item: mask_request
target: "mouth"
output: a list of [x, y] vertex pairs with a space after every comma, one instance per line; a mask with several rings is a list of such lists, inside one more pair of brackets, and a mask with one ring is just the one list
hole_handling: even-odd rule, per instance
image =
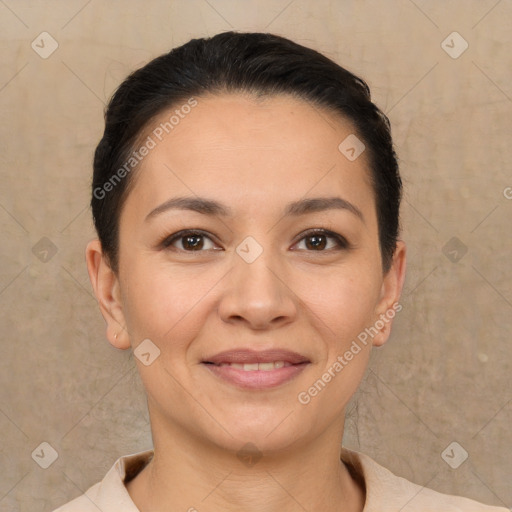
[[310, 363], [309, 359], [295, 352], [284, 350], [270, 350], [259, 352], [249, 350], [240, 349], [220, 353], [201, 362], [211, 373], [225, 382], [240, 388], [249, 389], [266, 389], [278, 386], [293, 379], [305, 369]]
[[[230, 366], [228, 367], [234, 368], [245, 371], [270, 371], [284, 367], [295, 366], [287, 361], [278, 361], [264, 362], [242, 363], [233, 363], [225, 362], [218, 364], [211, 362], [204, 361], [204, 364], [209, 364], [221, 367]], [[306, 364], [304, 363], [296, 363], [299, 364]]]

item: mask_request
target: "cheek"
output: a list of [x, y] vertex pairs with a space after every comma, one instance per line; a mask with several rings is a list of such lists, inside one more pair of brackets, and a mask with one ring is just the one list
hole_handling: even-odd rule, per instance
[[151, 338], [162, 348], [160, 340], [169, 339], [173, 340], [173, 348], [178, 347], [184, 331], [187, 333], [186, 339], [191, 339], [201, 327], [196, 315], [204, 308], [203, 301], [207, 300], [208, 294], [219, 279], [214, 272], [208, 273], [196, 266], [195, 271], [164, 268], [154, 264], [147, 266], [141, 257], [139, 262], [134, 259], [126, 262], [126, 268], [131, 269], [123, 277], [123, 303], [126, 322], [134, 345], [144, 338]]
[[357, 389], [367, 367], [371, 350], [371, 341], [365, 333], [365, 329], [372, 324], [376, 304], [379, 297], [380, 288], [375, 284], [379, 282], [378, 271], [373, 272], [369, 266], [365, 266], [359, 273], [355, 267], [351, 267], [350, 272], [341, 271], [337, 272], [331, 271], [329, 279], [313, 280], [303, 283], [303, 294], [307, 307], [308, 320], [314, 324], [314, 330], [323, 344], [323, 350], [317, 351], [324, 356], [318, 363], [318, 369], [315, 376], [297, 397], [299, 402], [313, 408], [315, 415], [322, 415], [325, 421], [335, 421]]
[[[142, 258], [127, 258], [125, 268], [130, 270], [122, 275], [123, 300], [126, 323], [134, 345], [146, 338], [158, 340], [174, 339], [173, 347], [185, 336], [183, 343], [193, 338], [201, 328], [201, 315], [205, 315], [210, 303], [222, 288], [223, 269], [197, 265], [183, 266], [178, 269], [156, 264], [145, 264]], [[371, 323], [380, 288], [376, 285], [380, 282], [378, 276], [368, 264], [360, 267], [312, 269], [296, 269], [289, 277], [299, 312], [301, 301], [306, 308], [302, 313], [314, 323], [318, 323], [317, 328], [325, 333], [324, 340], [332, 340], [340, 351], [351, 336], [355, 336]]]
[[380, 278], [377, 272], [372, 271], [372, 267], [363, 265], [360, 269], [352, 267], [348, 269], [330, 269], [327, 275], [317, 275], [303, 280], [297, 279], [297, 283], [301, 282], [299, 294], [308, 308], [312, 313], [312, 318], [317, 318], [318, 322], [325, 334], [324, 340], [332, 340], [331, 344], [335, 349], [340, 350], [363, 330], [372, 322], [380, 291]]

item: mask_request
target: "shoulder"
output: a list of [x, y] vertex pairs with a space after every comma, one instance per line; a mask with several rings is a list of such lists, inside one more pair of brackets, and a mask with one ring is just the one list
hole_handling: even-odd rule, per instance
[[98, 494], [98, 490], [101, 484], [102, 483], [98, 483], [93, 486], [83, 495], [78, 497], [56, 509], [52, 512], [98, 512], [98, 506], [96, 505]]
[[366, 500], [364, 512], [496, 512], [510, 512], [506, 508], [490, 506], [463, 497], [444, 494], [416, 484], [394, 474], [364, 454], [343, 449], [342, 460], [361, 476], [366, 487]]
[[125, 482], [134, 477], [151, 459], [153, 455], [153, 450], [145, 451], [121, 457], [117, 460], [102, 480], [91, 487], [82, 495], [69, 502], [53, 511], [54, 512], [98, 512], [99, 510], [103, 512], [138, 512], [126, 489]]

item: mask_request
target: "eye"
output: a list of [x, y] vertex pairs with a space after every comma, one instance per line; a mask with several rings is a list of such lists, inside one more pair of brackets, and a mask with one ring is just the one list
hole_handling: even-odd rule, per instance
[[[182, 230], [167, 237], [159, 244], [162, 248], [177, 250], [185, 252], [201, 252], [209, 250], [220, 250], [207, 233], [200, 230]], [[336, 233], [323, 229], [316, 229], [306, 232], [295, 246], [302, 250], [306, 250], [310, 252], [325, 252], [335, 250], [349, 249], [349, 244], [344, 237]], [[301, 248], [300, 244], [305, 244]]]
[[342, 236], [336, 233], [322, 229], [316, 229], [308, 232], [300, 238], [298, 245], [304, 242], [305, 249], [310, 251], [323, 252], [334, 250], [348, 249], [349, 245], [346, 239]]
[[215, 245], [210, 237], [204, 232], [197, 230], [183, 230], [172, 235], [163, 240], [161, 244], [160, 244], [162, 248], [172, 248], [183, 251], [190, 252], [199, 252], [205, 250], [210, 250], [215, 249]]

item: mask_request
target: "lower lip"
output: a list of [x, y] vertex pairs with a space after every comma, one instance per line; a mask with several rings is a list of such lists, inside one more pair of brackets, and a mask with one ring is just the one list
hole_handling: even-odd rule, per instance
[[289, 381], [294, 378], [304, 370], [309, 363], [303, 363], [284, 367], [266, 371], [260, 370], [247, 371], [227, 366], [219, 366], [212, 364], [203, 363], [205, 367], [214, 374], [224, 380], [239, 387], [247, 389], [265, 389], [279, 386]]

